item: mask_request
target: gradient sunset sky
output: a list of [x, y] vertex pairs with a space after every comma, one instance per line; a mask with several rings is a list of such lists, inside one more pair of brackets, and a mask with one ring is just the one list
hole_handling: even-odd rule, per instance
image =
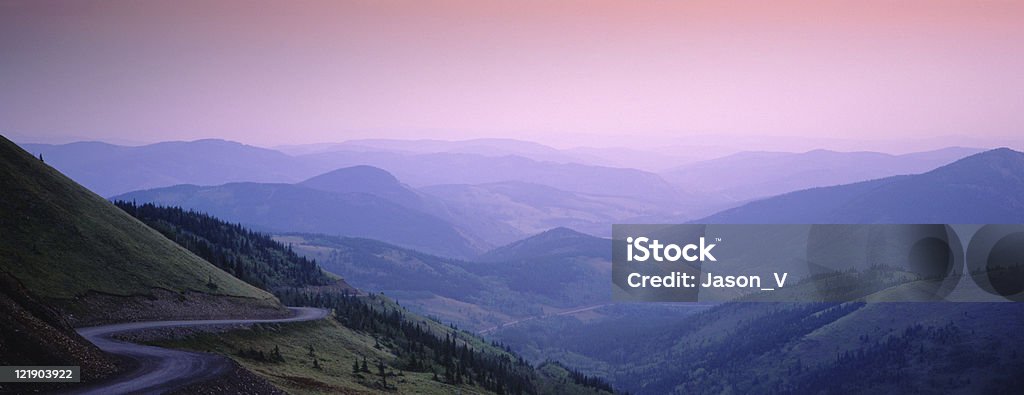
[[0, 133], [38, 140], [85, 139], [146, 142], [217, 137], [261, 145], [328, 142], [367, 137], [460, 139], [480, 137], [523, 138], [559, 146], [676, 143], [698, 136], [787, 136], [844, 139], [925, 139], [953, 135], [992, 139], [1024, 134], [1024, 1], [852, 1], [834, 2], [700, 1], [329, 1], [325, 2], [89, 1], [0, 1]]

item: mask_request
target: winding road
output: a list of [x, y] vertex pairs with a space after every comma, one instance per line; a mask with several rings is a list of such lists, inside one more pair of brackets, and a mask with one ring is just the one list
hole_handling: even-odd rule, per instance
[[221, 376], [233, 368], [228, 358], [221, 355], [184, 351], [137, 344], [114, 339], [113, 335], [129, 331], [158, 328], [265, 323], [281, 323], [318, 320], [327, 316], [327, 310], [314, 308], [288, 308], [296, 313], [293, 317], [279, 319], [249, 319], [137, 322], [90, 327], [78, 329], [78, 333], [104, 351], [133, 359], [137, 365], [135, 369], [121, 376], [85, 387], [74, 389], [66, 393], [79, 395], [90, 394], [122, 394], [127, 393], [158, 394], [180, 389], [192, 384], [206, 381]]

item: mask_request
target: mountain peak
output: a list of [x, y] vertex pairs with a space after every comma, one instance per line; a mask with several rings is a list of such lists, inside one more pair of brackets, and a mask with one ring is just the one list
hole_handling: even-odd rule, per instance
[[311, 178], [298, 184], [305, 187], [335, 193], [365, 193], [386, 199], [392, 202], [409, 208], [420, 209], [423, 204], [418, 194], [404, 185], [388, 171], [376, 167], [365, 165], [359, 165], [334, 170]]
[[1022, 220], [1024, 188], [1024, 154], [1004, 147], [975, 154], [922, 174], [898, 176], [844, 185], [803, 190], [754, 202], [722, 212], [697, 222], [710, 223], [1018, 223]]
[[531, 237], [531, 238], [544, 237], [556, 237], [560, 238], [571, 237], [586, 237], [590, 238], [591, 236], [564, 226], [559, 226], [540, 233]]
[[333, 182], [367, 182], [390, 183], [399, 184], [399, 180], [386, 170], [377, 167], [366, 165], [357, 165], [355, 166], [341, 168], [313, 177], [303, 182], [303, 184], [310, 183], [316, 183], [329, 180]]
[[610, 254], [610, 244], [608, 240], [582, 233], [566, 227], [557, 227], [495, 249], [484, 254], [478, 259], [486, 262], [513, 261], [554, 256], [588, 256], [605, 257]]
[[1019, 161], [1024, 160], [1024, 152], [1020, 152], [1006, 147], [1001, 147], [977, 153], [966, 157], [954, 163], [966, 161], [979, 160], [1012, 160]]
[[948, 165], [940, 167], [928, 173], [934, 175], [972, 173], [980, 173], [989, 170], [996, 170], [996, 172], [989, 171], [989, 174], [995, 174], [1007, 171], [1018, 173], [1024, 170], [1024, 153], [1010, 149], [1011, 148], [1002, 147], [974, 154], [954, 162]]

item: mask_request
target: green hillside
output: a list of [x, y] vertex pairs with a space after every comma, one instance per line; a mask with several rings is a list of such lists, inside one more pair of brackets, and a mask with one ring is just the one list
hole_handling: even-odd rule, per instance
[[164, 207], [147, 203], [139, 205], [132, 202], [114, 201], [115, 205], [185, 248], [237, 278], [279, 296], [284, 292], [311, 286], [316, 287], [329, 286], [336, 289], [355, 290], [336, 276], [322, 270], [316, 262], [296, 254], [290, 247], [274, 240], [268, 235], [250, 230], [238, 224], [229, 223], [209, 215], [176, 207]]
[[272, 307], [279, 305], [272, 295], [237, 279], [186, 250], [122, 211], [109, 202], [79, 185], [44, 163], [42, 159], [32, 156], [5, 138], [0, 138], [0, 235], [0, 269], [13, 275], [35, 294], [46, 298], [67, 300], [93, 292], [111, 295], [152, 295], [156, 288], [181, 293], [189, 291], [254, 299], [261, 305]]
[[321, 300], [321, 305], [334, 308], [331, 319], [284, 325], [257, 325], [252, 328], [221, 333], [205, 333], [175, 340], [156, 341], [157, 345], [226, 354], [246, 368], [265, 377], [277, 387], [295, 394], [344, 393], [377, 393], [384, 392], [434, 394], [468, 393], [493, 394], [608, 394], [612, 388], [601, 379], [587, 376], [556, 363], [549, 363], [534, 367], [500, 344], [489, 343], [474, 335], [409, 312], [387, 297], [373, 294], [366, 296], [333, 295]]

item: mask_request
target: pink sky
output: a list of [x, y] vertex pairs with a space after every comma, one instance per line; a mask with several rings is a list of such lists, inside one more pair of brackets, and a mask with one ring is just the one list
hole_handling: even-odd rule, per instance
[[1024, 113], [1024, 1], [938, 1], [752, 2], [634, 1], [444, 1], [217, 2], [0, 1], [0, 132], [40, 139], [81, 138], [148, 142], [216, 137], [263, 145], [322, 142], [371, 137], [459, 139], [481, 137], [508, 137], [535, 140], [557, 146], [678, 144], [695, 135], [815, 136], [842, 139], [916, 139], [952, 135], [994, 137], [1019, 135]]

